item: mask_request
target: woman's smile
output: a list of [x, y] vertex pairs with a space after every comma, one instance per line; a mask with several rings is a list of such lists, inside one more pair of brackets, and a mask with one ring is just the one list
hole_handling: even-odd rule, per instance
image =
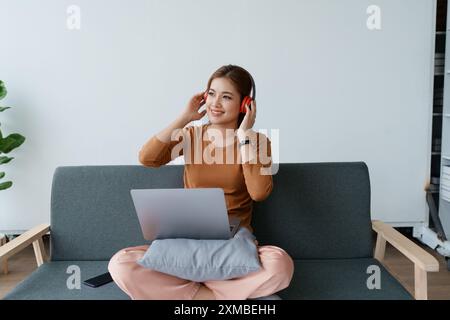
[[217, 117], [222, 115], [223, 113], [224, 115], [224, 111], [219, 110], [215, 109], [211, 109], [210, 108], [211, 112], [212, 115]]

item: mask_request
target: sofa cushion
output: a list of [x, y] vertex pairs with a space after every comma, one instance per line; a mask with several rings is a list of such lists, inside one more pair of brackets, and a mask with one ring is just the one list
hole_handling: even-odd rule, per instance
[[261, 267], [258, 254], [257, 248], [254, 242], [255, 236], [246, 228], [240, 228], [232, 239], [224, 240], [184, 239], [183, 238], [154, 240], [142, 258], [137, 261], [141, 266], [181, 278], [197, 282], [202, 282], [210, 280], [226, 280], [244, 276], [249, 273], [258, 271]]
[[274, 245], [285, 249], [293, 259], [329, 259], [368, 258], [373, 257], [373, 246], [370, 206], [370, 185], [368, 168], [364, 162], [346, 162], [344, 163], [281, 163], [277, 174], [273, 176], [274, 187], [268, 198], [262, 202], [255, 202], [254, 207], [252, 225], [256, 236], [260, 245]]
[[183, 188], [183, 166], [166, 166], [159, 168], [148, 168], [141, 166], [122, 165], [124, 166], [72, 166], [58, 167], [54, 172], [51, 200], [51, 248], [50, 252], [52, 261], [61, 260], [108, 260], [119, 250], [127, 247], [150, 244], [143, 236], [130, 194], [130, 189], [161, 188]]
[[[408, 291], [374, 259], [335, 259], [331, 260], [294, 260], [295, 270], [290, 286], [275, 294], [283, 299], [303, 300], [318, 299], [389, 299], [408, 300], [413, 298]], [[81, 288], [69, 290], [66, 284], [67, 280], [70, 275], [66, 273], [68, 266], [75, 265], [80, 267], [82, 281], [103, 273], [107, 270], [108, 261], [59, 261], [46, 263], [42, 265], [3, 298], [7, 300], [23, 300], [27, 299], [46, 300], [52, 299], [59, 300], [71, 299], [100, 300], [129, 300], [128, 296], [113, 282], [97, 288], [92, 288], [81, 284]], [[366, 285], [369, 275], [366, 271], [369, 265], [376, 265], [380, 267], [381, 290], [369, 290]], [[264, 296], [254, 300], [265, 300]]]
[[[320, 300], [396, 300], [409, 300], [413, 298], [407, 290], [375, 259], [331, 259], [327, 260], [294, 260], [294, 275], [289, 287], [277, 293], [283, 299]], [[374, 272], [367, 273], [368, 267], [374, 265], [380, 267], [380, 289], [369, 289], [367, 285], [367, 280]]]
[[[72, 299], [77, 300], [81, 299], [88, 300], [128, 300], [130, 299], [113, 281], [98, 288], [92, 288], [82, 284], [82, 281], [101, 274], [107, 272], [108, 261], [56, 261], [54, 262], [44, 263], [3, 298], [6, 300], [67, 300]], [[75, 273], [67, 273], [67, 268], [74, 265], [79, 266], [81, 278], [80, 285], [80, 289], [69, 289], [67, 285], [67, 280], [72, 283], [69, 278]]]

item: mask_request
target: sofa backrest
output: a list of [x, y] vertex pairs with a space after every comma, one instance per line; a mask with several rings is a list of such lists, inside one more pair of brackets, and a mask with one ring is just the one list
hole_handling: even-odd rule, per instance
[[[280, 164], [278, 173], [274, 177], [274, 188], [270, 196], [262, 202], [255, 202], [252, 224], [256, 236], [261, 245], [267, 244], [281, 246], [295, 259], [350, 258], [372, 256], [372, 244], [370, 220], [370, 186], [367, 166], [363, 162], [351, 163], [290, 163]], [[108, 260], [122, 248], [151, 243], [143, 238], [130, 194], [130, 189], [153, 188], [183, 188], [183, 165], [168, 165], [157, 168], [125, 166], [74, 166], [58, 167], [54, 173], [51, 198], [51, 260]]]
[[273, 177], [274, 186], [272, 192], [264, 202], [254, 202], [252, 223], [254, 233], [261, 245], [266, 244], [276, 245], [286, 250], [295, 259], [329, 259], [362, 258], [373, 257], [373, 242], [370, 209], [370, 185], [368, 169], [364, 162], [342, 162], [340, 163], [289, 163], [281, 164], [278, 172]]

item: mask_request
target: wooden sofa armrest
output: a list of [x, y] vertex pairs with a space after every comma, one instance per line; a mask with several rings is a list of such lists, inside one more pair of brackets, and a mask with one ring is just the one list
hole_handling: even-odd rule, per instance
[[415, 271], [415, 299], [420, 300], [427, 300], [427, 272], [435, 272], [439, 271], [439, 263], [435, 257], [434, 257], [419, 246], [396, 230], [391, 226], [381, 221], [375, 220], [372, 223], [372, 228], [377, 234], [377, 238], [374, 256], [378, 261], [382, 262], [385, 254], [386, 241], [398, 250], [414, 263]]
[[43, 264], [47, 259], [43, 242], [42, 237], [45, 234], [50, 231], [50, 224], [41, 224], [27, 231], [0, 247], [0, 261], [5, 261], [10, 257], [19, 252], [28, 246], [28, 245], [33, 244], [34, 252], [36, 257], [37, 265], [39, 266]]

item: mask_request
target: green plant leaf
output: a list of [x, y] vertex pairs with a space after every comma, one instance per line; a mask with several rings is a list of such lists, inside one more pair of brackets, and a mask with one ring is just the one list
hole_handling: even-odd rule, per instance
[[4, 177], [5, 176], [5, 172], [0, 172], [0, 179]]
[[0, 80], [0, 100], [4, 98], [7, 94], [7, 91], [5, 86], [3, 82], [3, 81]]
[[13, 159], [14, 159], [14, 157], [0, 156], [0, 164], [5, 164], [9, 162]]
[[13, 133], [4, 138], [3, 137], [0, 141], [0, 151], [7, 154], [8, 153], [14, 149], [18, 147], [25, 141], [25, 137], [19, 134], [15, 133]]
[[9, 188], [13, 185], [12, 181], [6, 181], [8, 182], [0, 183], [0, 190], [4, 190]]
[[0, 106], [0, 112], [2, 112], [7, 109], [8, 109], [12, 107], [4, 107]]

